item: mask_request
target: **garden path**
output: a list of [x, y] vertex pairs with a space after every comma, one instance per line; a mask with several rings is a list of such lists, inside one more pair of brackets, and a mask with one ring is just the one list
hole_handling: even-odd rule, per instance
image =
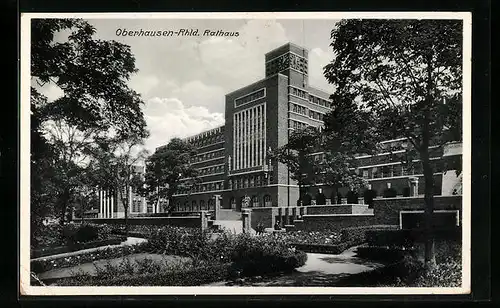
[[[331, 286], [335, 286], [336, 281], [346, 276], [376, 269], [384, 265], [372, 262], [356, 257], [355, 252], [356, 246], [338, 255], [314, 253], [308, 253], [308, 258], [305, 265], [297, 269], [291, 273], [282, 274], [260, 278], [247, 279], [237, 285], [248, 286], [320, 286], [324, 287]], [[233, 285], [233, 282], [218, 282], [209, 285], [212, 286], [222, 286]]]

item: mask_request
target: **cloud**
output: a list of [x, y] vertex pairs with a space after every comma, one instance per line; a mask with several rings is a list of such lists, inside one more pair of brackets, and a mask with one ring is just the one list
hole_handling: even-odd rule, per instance
[[224, 117], [222, 113], [212, 112], [207, 108], [203, 106], [194, 106], [186, 107], [182, 101], [176, 98], [161, 98], [155, 97], [147, 101], [144, 110], [145, 117], [151, 136], [146, 142], [146, 147], [149, 151], [153, 152], [156, 147], [168, 143], [170, 139], [177, 137], [182, 138], [202, 132], [202, 131], [217, 127], [224, 124]]
[[320, 48], [313, 48], [309, 53], [309, 81], [312, 86], [322, 89], [330, 93], [333, 93], [334, 87], [328, 83], [326, 79], [323, 74], [323, 69], [327, 64], [331, 62], [334, 56], [332, 52], [327, 52]]

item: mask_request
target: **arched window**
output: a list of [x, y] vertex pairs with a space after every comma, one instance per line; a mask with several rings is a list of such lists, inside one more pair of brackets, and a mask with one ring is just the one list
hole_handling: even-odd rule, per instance
[[251, 202], [251, 206], [254, 207], [258, 207], [260, 206], [258, 197], [256, 196], [252, 196]]
[[231, 209], [234, 209], [232, 210], [236, 209], [236, 199], [233, 197], [231, 197], [230, 202]]
[[205, 205], [206, 207], [205, 200], [201, 200], [200, 203], [200, 210], [206, 210]]
[[196, 210], [197, 204], [197, 203], [194, 199], [192, 202], [191, 211], [196, 211], [197, 209]]
[[214, 210], [215, 208], [215, 201], [212, 197], [210, 200], [209, 198], [208, 205], [208, 210]]
[[239, 200], [240, 207], [243, 208], [245, 207], [245, 197], [241, 197]]
[[270, 195], [265, 195], [264, 198], [264, 206], [266, 207], [270, 207], [272, 206], [272, 202], [271, 197]]
[[182, 210], [184, 211], [188, 211], [189, 209], [189, 205], [188, 201], [185, 201], [184, 205]]

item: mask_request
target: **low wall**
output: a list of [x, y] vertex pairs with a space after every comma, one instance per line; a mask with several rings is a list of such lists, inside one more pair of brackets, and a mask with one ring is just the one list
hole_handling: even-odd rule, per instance
[[[128, 219], [128, 225], [159, 225], [180, 227], [201, 228], [202, 224], [202, 220], [200, 216], [186, 216], [182, 217], [136, 217]], [[95, 219], [88, 219], [85, 221], [99, 224], [125, 224], [125, 218], [97, 218]]]
[[[419, 196], [420, 197], [386, 198], [374, 199], [374, 213], [377, 223], [391, 225], [400, 225], [400, 211], [414, 211], [425, 210], [425, 202], [423, 197]], [[459, 210], [461, 213], [462, 207], [462, 196], [434, 196], [434, 210]], [[461, 221], [461, 214], [460, 219]]]
[[234, 211], [230, 209], [220, 209], [217, 212], [215, 219], [218, 220], [241, 220], [241, 212]]
[[321, 214], [362, 214], [368, 209], [367, 205], [351, 204], [340, 204], [338, 205], [329, 205], [311, 206], [307, 206], [306, 214], [316, 215]]
[[295, 220], [295, 230], [316, 231], [324, 230], [339, 231], [342, 229], [347, 228], [361, 226], [366, 226], [375, 224], [376, 220], [374, 214], [333, 214], [311, 215], [308, 214], [303, 216], [301, 220]]
[[272, 228], [274, 225], [274, 218], [277, 214], [277, 207], [268, 207], [266, 208], [252, 208], [251, 215], [251, 226], [254, 230], [260, 222], [261, 223], [262, 223], [265, 228]]

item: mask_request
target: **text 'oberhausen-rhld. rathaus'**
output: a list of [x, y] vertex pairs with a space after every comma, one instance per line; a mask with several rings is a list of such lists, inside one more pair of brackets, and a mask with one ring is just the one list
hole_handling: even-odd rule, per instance
[[[289, 134], [292, 130], [304, 128], [308, 126], [319, 127], [323, 125], [323, 116], [330, 111], [330, 94], [308, 84], [308, 50], [290, 43], [268, 52], [265, 56], [265, 78], [226, 95], [225, 108], [225, 125], [184, 139], [196, 147], [198, 151], [192, 163], [199, 171], [202, 182], [190, 191], [182, 192], [175, 196], [173, 215], [204, 210], [213, 210], [216, 202], [227, 212], [241, 212], [242, 208], [272, 208], [295, 207], [299, 198], [299, 187], [290, 177], [286, 165], [266, 159], [266, 153], [288, 143]], [[389, 187], [397, 196], [423, 195], [424, 191], [422, 168], [418, 160], [414, 160], [415, 166], [408, 172], [398, 158], [388, 153], [382, 153], [375, 156], [359, 156], [359, 171], [379, 197]], [[461, 194], [460, 177], [454, 172], [445, 172], [442, 168], [444, 159], [461, 159], [461, 143], [451, 143], [443, 148], [431, 147], [431, 159], [435, 165], [435, 195]], [[347, 203], [348, 187], [335, 190], [331, 187], [319, 185], [308, 190], [310, 201], [303, 205]], [[131, 216], [135, 214], [157, 213], [163, 211], [162, 206], [148, 204], [145, 199], [131, 192], [129, 208]], [[123, 218], [123, 206], [119, 206], [112, 198], [101, 193], [100, 218]], [[393, 148], [403, 144], [405, 138], [382, 142]], [[358, 204], [363, 204], [363, 192], [359, 192]], [[405, 152], [402, 146], [400, 151], [392, 150], [392, 154]], [[137, 172], [144, 172], [144, 167], [138, 167]]]

